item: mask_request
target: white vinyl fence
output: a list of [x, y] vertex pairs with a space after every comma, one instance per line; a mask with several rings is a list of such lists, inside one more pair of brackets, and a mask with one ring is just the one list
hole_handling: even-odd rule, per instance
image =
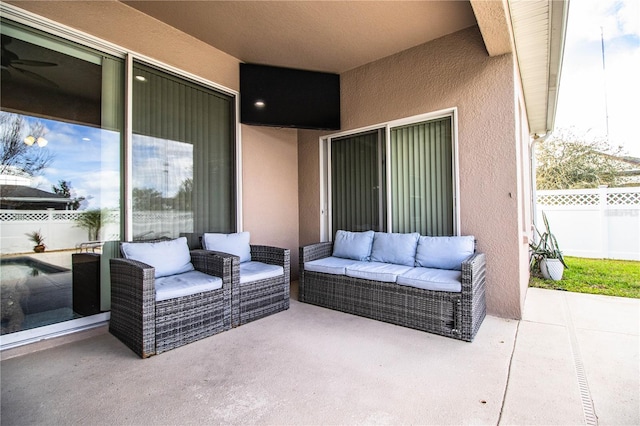
[[[75, 249], [77, 244], [88, 241], [88, 231], [78, 226], [77, 221], [78, 217], [83, 214], [83, 211], [69, 210], [0, 210], [0, 222], [1, 254], [7, 254], [32, 252], [34, 243], [25, 235], [34, 231], [40, 231], [44, 237], [44, 243], [48, 250]], [[118, 214], [114, 213], [113, 223], [106, 223], [101, 232], [101, 236], [119, 236]]]
[[[33, 244], [25, 234], [40, 230], [45, 239], [44, 243], [48, 250], [56, 250], [75, 249], [78, 244], [89, 241], [88, 231], [78, 226], [77, 219], [85, 212], [69, 210], [0, 210], [0, 222], [1, 254], [27, 253], [33, 251]], [[134, 219], [133, 235], [142, 238], [154, 238], [163, 236], [177, 237], [181, 231], [193, 229], [193, 212], [165, 212], [145, 211], [135, 213]], [[120, 219], [118, 212], [112, 212], [112, 216], [102, 228], [100, 234], [101, 240], [119, 240]]]
[[626, 260], [640, 260], [640, 187], [622, 188], [612, 188], [603, 187], [596, 189], [570, 190], [537, 190], [536, 225], [542, 233], [544, 228], [542, 212], [546, 214], [552, 232], [556, 237], [563, 254], [570, 256], [593, 258], [604, 258]]

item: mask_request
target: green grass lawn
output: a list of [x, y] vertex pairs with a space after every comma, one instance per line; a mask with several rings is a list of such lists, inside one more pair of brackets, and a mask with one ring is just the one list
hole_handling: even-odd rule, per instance
[[640, 298], [640, 262], [603, 259], [592, 259], [572, 257], [564, 257], [568, 267], [565, 271], [561, 281], [546, 280], [540, 277], [532, 276], [530, 280], [530, 287], [561, 290], [584, 293], [635, 298]]

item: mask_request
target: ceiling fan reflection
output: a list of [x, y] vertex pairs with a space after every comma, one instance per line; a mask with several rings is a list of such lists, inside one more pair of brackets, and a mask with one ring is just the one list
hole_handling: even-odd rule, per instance
[[32, 71], [20, 67], [24, 66], [35, 67], [54, 67], [59, 65], [55, 63], [28, 59], [22, 59], [15, 53], [9, 50], [7, 47], [13, 40], [10, 36], [2, 35], [1, 38], [1, 71], [2, 79], [8, 79], [12, 77], [11, 72], [14, 71], [39, 82], [49, 87], [58, 88], [58, 85], [54, 82]]

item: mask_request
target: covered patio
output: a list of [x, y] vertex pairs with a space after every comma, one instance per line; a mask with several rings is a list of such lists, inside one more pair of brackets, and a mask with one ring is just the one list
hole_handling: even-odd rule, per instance
[[[98, 322], [81, 331], [2, 351], [2, 421], [6, 424], [592, 424], [639, 424], [638, 300], [632, 300], [528, 289], [528, 245], [532, 230], [532, 174], [530, 162], [534, 141], [553, 129], [567, 9], [566, 1], [473, 1], [388, 3], [384, 2], [276, 2], [271, 10], [262, 2], [191, 2], [183, 9], [184, 2], [38, 2], [11, 0], [11, 17], [30, 27], [45, 23], [53, 32], [79, 42], [104, 43], [132, 61], [136, 58], [229, 90], [235, 102], [240, 93], [239, 64], [251, 62], [332, 72], [340, 75], [341, 133], [388, 127], [408, 118], [437, 115], [446, 110], [452, 118], [456, 192], [451, 214], [457, 222], [456, 235], [474, 235], [487, 259], [487, 318], [471, 344], [297, 302], [296, 283], [291, 288], [291, 309], [142, 361]], [[291, 249], [293, 281], [297, 277], [298, 247], [329, 239], [323, 149], [329, 131], [246, 125], [234, 117], [235, 202], [232, 206], [238, 230], [251, 231], [252, 242]], [[109, 288], [102, 288], [105, 317], [109, 307]], [[406, 28], [428, 29], [411, 40]], [[320, 22], [325, 24], [321, 33], [309, 30]], [[135, 233], [123, 231], [122, 240], [131, 240]]]
[[143, 361], [102, 327], [54, 342], [2, 351], [2, 424], [304, 424], [636, 424], [640, 423], [639, 300], [529, 288], [522, 321], [489, 316], [471, 344], [297, 302], [294, 286], [289, 310]]
[[[441, 173], [449, 181], [443, 206], [449, 224], [445, 233], [476, 236], [479, 251], [487, 254], [487, 312], [502, 318], [521, 318], [528, 277], [528, 245], [532, 232], [531, 154], [534, 140], [553, 129], [567, 13], [567, 1], [517, 1], [323, 2], [151, 2], [122, 1], [78, 2], [37, 2], [13, 0], [6, 2], [6, 16], [28, 26], [43, 27], [57, 34], [144, 62], [230, 92], [235, 103], [241, 96], [239, 64], [252, 63], [333, 73], [340, 78], [340, 130], [270, 127], [242, 124], [242, 117], [233, 117], [233, 155], [223, 161], [234, 165], [228, 214], [235, 231], [251, 231], [252, 242], [291, 249], [292, 279], [298, 278], [298, 247], [333, 238], [327, 146], [345, 135], [353, 136], [372, 129], [381, 134], [406, 125], [445, 117], [450, 123], [451, 157], [441, 161], [453, 170]], [[388, 190], [376, 185], [384, 200], [379, 202], [380, 228], [393, 232], [404, 232], [392, 226], [391, 179], [385, 177]], [[123, 189], [122, 240], [135, 239], [132, 208], [125, 201], [134, 187]], [[101, 308], [109, 310], [109, 286], [103, 278]], [[421, 200], [421, 205], [440, 202], [434, 195], [412, 196], [401, 196]], [[124, 131], [123, 151], [133, 144]], [[131, 181], [130, 173], [123, 169], [121, 179]], [[405, 223], [424, 223], [419, 216]], [[357, 226], [374, 226], [365, 221]], [[438, 170], [437, 166], [420, 169]]]

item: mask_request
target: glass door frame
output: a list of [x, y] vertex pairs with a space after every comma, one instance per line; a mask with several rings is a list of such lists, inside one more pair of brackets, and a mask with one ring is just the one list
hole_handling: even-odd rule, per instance
[[[453, 215], [454, 235], [460, 235], [461, 230], [460, 207], [460, 176], [459, 163], [457, 106], [445, 109], [404, 118], [341, 132], [325, 136], [319, 137], [320, 169], [320, 240], [324, 242], [332, 241], [331, 202], [331, 140], [378, 130], [384, 132], [384, 142], [385, 158], [391, 158], [391, 129], [412, 124], [449, 117], [451, 118], [452, 146], [452, 179]], [[392, 213], [389, 203], [391, 199], [391, 161], [385, 161], [386, 173], [385, 187], [387, 192], [385, 197], [387, 210], [386, 219], [386, 230], [392, 230]]]

